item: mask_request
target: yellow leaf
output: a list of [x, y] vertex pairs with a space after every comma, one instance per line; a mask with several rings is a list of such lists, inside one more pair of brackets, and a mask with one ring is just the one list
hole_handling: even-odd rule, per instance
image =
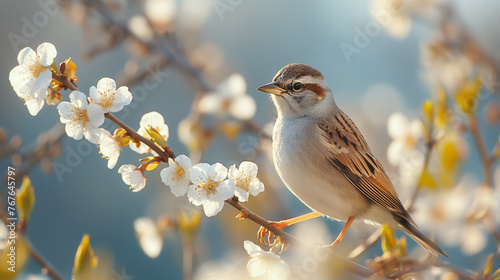
[[478, 96], [480, 91], [481, 82], [478, 76], [473, 80], [465, 83], [458, 89], [455, 95], [455, 100], [458, 106], [466, 115], [470, 116], [474, 114], [479, 100]]
[[64, 73], [63, 74], [67, 75], [67, 77], [75, 82], [79, 80], [77, 79], [76, 74], [76, 64], [72, 61], [71, 57], [64, 61], [65, 67]]
[[[21, 236], [16, 231], [16, 235], [15, 244], [6, 244], [5, 250], [0, 250], [0, 279], [5, 280], [14, 280], [18, 276], [20, 271], [22, 271], [26, 263], [29, 258], [29, 247]], [[15, 259], [11, 259], [14, 255]]]
[[446, 126], [448, 114], [447, 99], [446, 93], [443, 87], [441, 87], [438, 93], [437, 101], [436, 116], [435, 115], [436, 120], [436, 124], [437, 126], [442, 128]]
[[407, 243], [405, 235], [400, 238], [399, 247], [399, 255], [402, 257], [407, 256]]
[[493, 268], [493, 259], [494, 255], [492, 254], [490, 254], [487, 258], [485, 267], [484, 271], [484, 275], [486, 278], [491, 275]]
[[167, 147], [167, 143], [164, 139], [156, 129], [150, 125], [147, 126], [146, 131], [154, 142], [163, 148]]
[[387, 225], [388, 224], [383, 224], [382, 229], [382, 248], [384, 253], [388, 253], [393, 252], [397, 249], [397, 243], [394, 234], [394, 229]]
[[458, 162], [460, 158], [460, 154], [454, 142], [450, 141], [443, 141], [441, 147], [441, 151], [443, 167], [444, 167], [445, 171], [449, 172], [450, 171], [455, 167]]
[[98, 261], [90, 244], [89, 235], [85, 234], [82, 239], [75, 256], [74, 266], [73, 273], [73, 280], [90, 280], [92, 272], [97, 265]]
[[197, 210], [198, 209], [194, 209], [189, 213], [185, 210], [181, 210], [178, 215], [178, 225], [181, 232], [184, 236], [189, 238], [193, 238], [197, 231], [199, 227], [201, 220], [202, 214], [201, 216], [201, 211]]
[[433, 189], [437, 188], [437, 184], [436, 181], [432, 175], [426, 170], [422, 173], [418, 185], [421, 187], [425, 187]]
[[433, 105], [431, 101], [430, 100], [426, 100], [423, 105], [422, 107], [422, 111], [426, 122], [428, 123], [432, 123], [433, 121]]
[[27, 223], [35, 203], [35, 196], [34, 189], [28, 176], [24, 176], [22, 184], [19, 190], [16, 195], [17, 203], [17, 207], [20, 219], [22, 219]]
[[153, 156], [147, 156], [149, 157], [142, 158], [138, 161], [142, 162], [145, 162], [154, 160], [156, 158]]
[[150, 162], [149, 162], [146, 169], [147, 171], [151, 171], [155, 169], [156, 169], [157, 165], [158, 167], [159, 161], [152, 161]]

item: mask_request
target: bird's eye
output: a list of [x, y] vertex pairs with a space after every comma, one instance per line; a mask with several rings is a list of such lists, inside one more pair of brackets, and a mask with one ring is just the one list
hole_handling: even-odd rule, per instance
[[302, 89], [303, 85], [301, 82], [297, 82], [293, 84], [293, 89], [294, 91], [298, 91]]

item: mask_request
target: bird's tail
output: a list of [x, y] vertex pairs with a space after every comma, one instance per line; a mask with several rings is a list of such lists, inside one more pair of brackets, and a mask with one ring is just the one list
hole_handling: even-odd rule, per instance
[[401, 223], [399, 224], [403, 227], [401, 229], [406, 233], [415, 241], [424, 248], [431, 253], [436, 256], [438, 256], [438, 254], [448, 257], [448, 255], [437, 245], [423, 234], [413, 225], [407, 221], [405, 222], [407, 223]]

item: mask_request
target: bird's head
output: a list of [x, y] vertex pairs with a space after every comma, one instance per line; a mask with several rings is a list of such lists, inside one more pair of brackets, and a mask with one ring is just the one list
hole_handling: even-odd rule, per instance
[[279, 70], [271, 82], [256, 89], [270, 94], [278, 112], [278, 116], [283, 118], [292, 117], [301, 117], [307, 115], [315, 116], [316, 115], [320, 116], [324, 114], [323, 110], [331, 110], [336, 107], [334, 102], [332, 93], [326, 82], [322, 73], [310, 66], [305, 64], [294, 63], [286, 66]]

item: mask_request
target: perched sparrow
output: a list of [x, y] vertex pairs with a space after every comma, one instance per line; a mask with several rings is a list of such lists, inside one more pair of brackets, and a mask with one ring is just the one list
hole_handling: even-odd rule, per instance
[[[296, 222], [324, 215], [336, 220], [348, 221], [332, 246], [339, 244], [355, 218], [380, 224], [386, 223], [405, 232], [424, 248], [435, 255], [439, 254], [447, 256], [439, 247], [420, 232], [399, 199], [395, 189], [380, 163], [372, 153], [361, 133], [349, 117], [337, 107], [330, 89], [321, 72], [305, 64], [289, 64], [281, 69], [275, 76], [271, 83], [262, 86], [257, 89], [270, 94], [277, 109], [278, 116], [273, 130], [273, 150], [274, 164], [280, 177], [291, 192], [315, 212], [273, 224], [281, 229]], [[258, 233], [261, 241], [268, 231], [262, 228]]]

